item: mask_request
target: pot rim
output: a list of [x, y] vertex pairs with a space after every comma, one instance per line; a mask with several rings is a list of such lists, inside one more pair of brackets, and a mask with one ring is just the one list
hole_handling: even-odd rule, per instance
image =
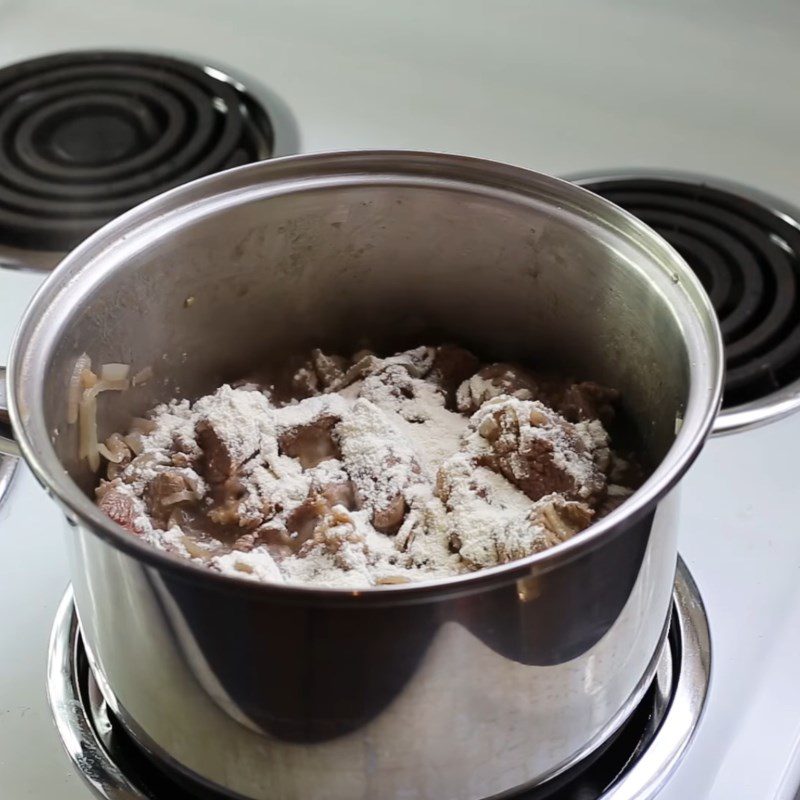
[[[149, 200], [109, 222], [72, 251], [40, 286], [27, 308], [14, 336], [8, 370], [10, 418], [24, 459], [48, 494], [59, 502], [72, 526], [81, 521], [107, 543], [148, 565], [218, 589], [271, 595], [284, 600], [342, 601], [351, 598], [391, 601], [425, 601], [436, 595], [473, 592], [490, 584], [509, 583], [552, 569], [589, 552], [629, 523], [645, 515], [679, 480], [697, 456], [714, 423], [721, 401], [724, 365], [722, 337], [711, 303], [698, 278], [678, 253], [662, 237], [632, 215], [599, 196], [566, 181], [524, 168], [467, 156], [404, 150], [348, 150], [291, 156], [241, 166], [187, 183]], [[259, 582], [219, 573], [151, 546], [112, 521], [81, 491], [61, 465], [47, 431], [39, 398], [43, 392], [45, 353], [49, 354], [54, 339], [46, 334], [69, 309], [63, 296], [80, 284], [80, 278], [107, 261], [124, 259], [124, 249], [147, 229], [163, 229], [166, 220], [180, 216], [195, 219], [227, 200], [236, 203], [266, 190], [345, 176], [368, 181], [370, 175], [438, 179], [524, 196], [541, 197], [542, 192], [560, 195], [575, 210], [646, 252], [660, 289], [681, 323], [689, 364], [689, 388], [682, 425], [667, 453], [645, 482], [624, 504], [571, 539], [541, 553], [471, 573], [416, 583], [384, 585], [356, 589]]]

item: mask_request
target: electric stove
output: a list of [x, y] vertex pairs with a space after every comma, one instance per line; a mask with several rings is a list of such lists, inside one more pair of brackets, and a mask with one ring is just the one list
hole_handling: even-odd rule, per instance
[[[98, 15], [96, 5], [78, 2], [0, 7], [0, 192], [0, 364], [5, 362], [14, 327], [30, 295], [63, 253], [104, 221], [151, 194], [232, 164], [300, 151], [399, 147], [464, 152], [567, 176], [634, 212], [673, 243], [702, 278], [722, 322], [728, 372], [720, 436], [713, 437], [683, 482], [679, 570], [670, 636], [655, 683], [619, 735], [592, 762], [525, 796], [589, 800], [653, 797], [669, 800], [797, 800], [800, 783], [800, 684], [795, 677], [800, 655], [800, 533], [794, 520], [794, 444], [800, 441], [800, 343], [800, 246], [797, 130], [800, 114], [773, 81], [774, 74], [795, 75], [799, 12], [788, 4], [765, 14], [745, 3], [671, 4], [669, 9], [567, 0], [526, 6], [500, 1], [488, 11], [448, 0], [429, 8], [380, 8], [359, 0], [332, 9], [325, 4], [248, 4], [120, 3]], [[0, 534], [6, 546], [0, 566], [0, 590], [7, 610], [0, 631], [0, 794], [7, 798], [40, 797], [87, 800], [98, 794], [123, 800], [187, 796], [143, 758], [105, 707], [85, 663], [68, 593], [61, 514], [24, 468], [0, 459]], [[49, 56], [76, 47], [81, 54]]]

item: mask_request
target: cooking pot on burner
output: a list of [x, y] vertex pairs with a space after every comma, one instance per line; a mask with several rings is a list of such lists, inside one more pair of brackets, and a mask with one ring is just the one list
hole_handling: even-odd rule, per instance
[[[75, 600], [90, 663], [110, 707], [150, 756], [191, 783], [247, 799], [484, 798], [542, 782], [595, 750], [616, 731], [645, 692], [664, 641], [676, 564], [675, 487], [709, 434], [720, 401], [723, 348], [713, 312], [701, 285], [677, 253], [643, 223], [598, 197], [557, 179], [491, 162], [437, 154], [364, 152], [294, 157], [250, 165], [191, 183], [143, 204], [100, 230], [64, 260], [36, 295], [19, 328], [9, 367], [9, 412], [24, 459], [65, 512]], [[124, 393], [100, 396], [98, 418], [101, 439], [161, 400], [200, 395], [258, 365], [311, 345], [351, 350], [365, 337], [387, 349], [450, 339], [475, 349], [482, 357], [541, 364], [620, 388], [628, 416], [655, 470], [627, 503], [566, 543], [522, 560], [453, 579], [356, 591], [258, 584], [216, 574], [151, 548], [109, 520], [90, 499], [95, 477], [78, 458], [76, 430], [67, 424], [67, 387], [75, 359], [85, 350], [95, 362], [123, 362], [153, 369], [153, 379]]]

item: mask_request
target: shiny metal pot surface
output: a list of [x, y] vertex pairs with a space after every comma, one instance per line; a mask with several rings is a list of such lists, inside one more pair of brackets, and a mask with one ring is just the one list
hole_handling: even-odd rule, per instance
[[[69, 256], [38, 292], [19, 329], [9, 370], [11, 420], [25, 458], [44, 486], [64, 507], [76, 605], [92, 665], [107, 700], [144, 748], [190, 780], [246, 798], [356, 800], [451, 798], [477, 800], [543, 781], [595, 749], [619, 726], [647, 686], [664, 636], [676, 563], [675, 485], [698, 453], [713, 423], [720, 399], [722, 364], [719, 330], [704, 291], [682, 260], [660, 237], [628, 214], [584, 190], [550, 177], [486, 161], [421, 153], [345, 153], [297, 157], [250, 165], [187, 185], [144, 204], [101, 230]], [[313, 345], [345, 349], [365, 338], [387, 348], [449, 339], [473, 347], [484, 357], [544, 364], [618, 387], [655, 471], [630, 501], [583, 533], [550, 551], [462, 578], [357, 591], [262, 585], [215, 574], [152, 549], [111, 522], [91, 503], [93, 477], [77, 459], [76, 430], [66, 424], [66, 387], [75, 359], [84, 350], [97, 362], [123, 362], [155, 369], [156, 379], [122, 394], [100, 395], [99, 424], [102, 438], [161, 400], [204, 393], [256, 366]]]

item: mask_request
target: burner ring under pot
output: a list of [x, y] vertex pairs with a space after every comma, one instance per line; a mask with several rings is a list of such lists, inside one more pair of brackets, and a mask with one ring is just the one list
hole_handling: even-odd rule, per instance
[[[710, 644], [708, 624], [696, 585], [683, 562], [679, 561], [673, 597], [673, 611], [668, 638], [652, 686], [617, 736], [601, 752], [545, 783], [516, 796], [516, 800], [618, 800], [635, 796], [639, 800], [653, 798], [664, 785], [687, 748], [701, 716], [706, 698], [710, 674]], [[109, 709], [88, 666], [70, 589], [59, 606], [50, 641], [47, 688], [50, 705], [60, 737], [75, 767], [98, 797], [107, 800], [188, 800], [194, 797], [220, 797], [198, 787], [189, 787], [148, 760]]]

